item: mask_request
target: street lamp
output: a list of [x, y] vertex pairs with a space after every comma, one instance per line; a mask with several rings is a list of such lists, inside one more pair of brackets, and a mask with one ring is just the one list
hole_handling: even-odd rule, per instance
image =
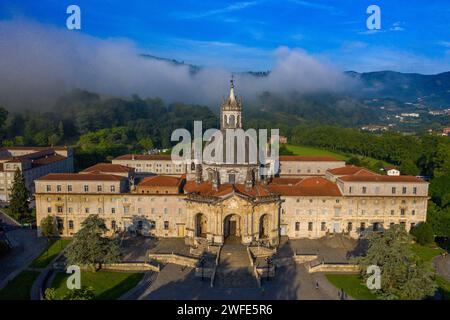
[[269, 281], [270, 266], [272, 263], [272, 258], [270, 257], [266, 257], [267, 267], [267, 271], [266, 280]]
[[204, 268], [205, 260], [203, 256], [199, 262], [201, 267], [202, 274], [202, 278], [201, 276], [202, 282], [204, 279]]

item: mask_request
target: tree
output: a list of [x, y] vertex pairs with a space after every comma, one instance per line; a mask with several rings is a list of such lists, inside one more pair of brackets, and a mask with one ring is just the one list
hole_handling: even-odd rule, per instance
[[444, 207], [446, 208], [441, 208], [432, 201], [428, 201], [427, 218], [427, 222], [432, 226], [433, 232], [436, 236], [446, 237], [450, 237], [450, 206]]
[[71, 264], [87, 267], [93, 270], [101, 269], [103, 263], [114, 263], [120, 261], [120, 249], [116, 240], [106, 237], [105, 234], [108, 230], [103, 219], [99, 218], [98, 215], [91, 215], [82, 222], [82, 227], [75, 235], [71, 244], [67, 250], [67, 254], [68, 263]]
[[29, 201], [28, 203], [29, 194], [25, 184], [25, 179], [20, 169], [17, 168], [14, 175], [14, 180], [12, 190], [11, 189], [10, 208], [12, 213], [15, 217], [17, 219], [21, 222], [25, 220], [30, 217], [29, 212]]
[[81, 289], [77, 289], [69, 290], [69, 291], [63, 298], [63, 300], [93, 300], [95, 299], [95, 295], [94, 290], [92, 287], [82, 287]]
[[419, 169], [414, 162], [410, 159], [406, 159], [402, 161], [400, 168], [400, 172], [405, 175], [412, 175], [414, 176], [419, 175], [420, 171]]
[[54, 217], [49, 215], [42, 219], [40, 225], [40, 231], [42, 236], [47, 238], [58, 235], [58, 232], [57, 227], [55, 223], [55, 219]]
[[376, 292], [386, 299], [418, 300], [433, 294], [436, 288], [434, 281], [424, 265], [414, 253], [411, 248], [412, 238], [401, 225], [394, 225], [383, 233], [379, 232], [370, 233], [367, 237], [368, 243], [368, 248], [366, 256], [356, 259], [361, 268], [363, 278], [367, 279], [370, 275], [366, 272], [369, 265], [375, 265], [381, 268], [381, 288]]
[[413, 235], [415, 239], [419, 244], [424, 245], [432, 243], [434, 240], [434, 234], [433, 229], [430, 224], [429, 224], [425, 222], [424, 223], [420, 223], [412, 229], [410, 230], [410, 234]]
[[153, 140], [149, 137], [144, 137], [146, 138], [141, 138], [138, 142], [139, 144], [143, 149], [147, 151], [153, 148], [154, 146]]

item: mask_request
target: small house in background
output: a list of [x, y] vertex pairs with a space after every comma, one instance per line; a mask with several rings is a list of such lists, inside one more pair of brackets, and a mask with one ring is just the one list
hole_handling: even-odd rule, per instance
[[[287, 144], [287, 137], [285, 136], [280, 135], [278, 136], [279, 142], [279, 144]], [[271, 137], [270, 139], [270, 143], [274, 143], [274, 137]]]
[[442, 136], [450, 136], [450, 127], [446, 127], [448, 128], [443, 128], [442, 132]]
[[387, 166], [389, 167], [385, 167], [384, 169], [388, 176], [400, 176], [400, 172], [398, 168], [394, 166]]

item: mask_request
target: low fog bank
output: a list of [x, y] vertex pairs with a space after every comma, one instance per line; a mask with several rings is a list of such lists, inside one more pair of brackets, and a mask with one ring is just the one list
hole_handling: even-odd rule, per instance
[[[48, 109], [52, 107], [58, 97], [75, 88], [83, 89], [106, 95], [127, 96], [137, 94], [143, 98], [152, 97], [159, 97], [168, 102], [180, 101], [217, 107], [222, 96], [227, 93], [232, 70], [206, 67], [194, 72], [186, 65], [178, 65], [165, 61], [142, 56], [142, 51], [131, 41], [124, 39], [100, 39], [80, 33], [24, 20], [0, 21], [0, 104], [10, 110], [31, 109], [39, 108]], [[240, 73], [235, 75], [238, 94], [249, 100], [264, 91], [282, 94], [294, 91], [301, 93], [311, 93], [320, 91], [337, 92], [348, 91], [357, 86], [356, 80], [352, 79], [330, 64], [314, 57], [301, 50], [282, 47], [273, 52], [276, 58], [275, 66], [267, 76], [256, 76]]]

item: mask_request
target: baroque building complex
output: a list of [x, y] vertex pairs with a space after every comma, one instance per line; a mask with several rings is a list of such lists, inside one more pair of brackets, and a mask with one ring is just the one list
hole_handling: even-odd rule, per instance
[[[83, 220], [91, 214], [97, 214], [105, 220], [111, 233], [129, 231], [144, 235], [184, 238], [187, 244], [194, 244], [198, 241], [220, 244], [231, 238], [246, 244], [261, 242], [275, 246], [279, 243], [280, 237], [299, 238], [319, 238], [331, 233], [343, 233], [355, 238], [359, 237], [372, 230], [382, 230], [394, 224], [402, 224], [408, 230], [416, 224], [426, 220], [428, 192], [428, 183], [413, 176], [390, 176], [380, 175], [363, 168], [347, 165], [342, 161], [329, 157], [279, 156], [279, 170], [272, 176], [261, 176], [261, 164], [218, 161], [205, 161], [201, 163], [177, 164], [172, 162], [170, 156], [156, 155], [124, 155], [113, 160], [111, 164], [100, 164], [76, 173], [49, 174], [36, 180], [36, 209], [38, 226], [44, 217], [51, 215], [55, 217], [61, 236], [71, 236], [78, 231]], [[221, 104], [220, 131], [242, 129], [242, 99], [237, 99], [232, 81], [229, 97]], [[248, 147], [246, 143], [238, 152], [248, 153]]]

